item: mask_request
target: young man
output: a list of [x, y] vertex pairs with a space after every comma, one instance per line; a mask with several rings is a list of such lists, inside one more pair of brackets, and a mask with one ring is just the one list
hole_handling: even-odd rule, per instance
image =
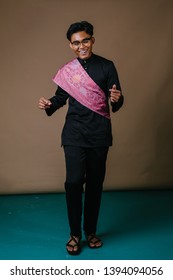
[[95, 40], [93, 36], [93, 25], [85, 21], [72, 24], [67, 31], [67, 38], [70, 43], [70, 48], [74, 51], [76, 58], [61, 68], [55, 76], [53, 80], [58, 86], [56, 93], [52, 98], [48, 99], [41, 97], [39, 101], [39, 108], [45, 110], [48, 116], [51, 116], [54, 112], [65, 104], [68, 98], [69, 106], [64, 127], [62, 133], [62, 145], [64, 149], [66, 165], [66, 178], [65, 185], [67, 209], [70, 229], [70, 238], [66, 245], [66, 248], [69, 254], [75, 255], [79, 254], [81, 250], [80, 241], [82, 236], [81, 225], [83, 205], [82, 199], [83, 188], [85, 184], [84, 213], [83, 228], [89, 248], [100, 248], [102, 245], [102, 241], [96, 234], [97, 224], [105, 175], [107, 154], [109, 148], [112, 144], [112, 137], [109, 107], [109, 101], [111, 105], [112, 112], [116, 112], [123, 104], [123, 97], [121, 90], [117, 72], [113, 62], [97, 55], [92, 51]]

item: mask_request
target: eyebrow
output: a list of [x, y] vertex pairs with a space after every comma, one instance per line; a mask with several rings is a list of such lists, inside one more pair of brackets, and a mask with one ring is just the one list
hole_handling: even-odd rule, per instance
[[91, 37], [85, 37], [87, 38], [83, 38], [80, 42], [79, 40], [76, 40], [70, 43], [74, 44], [72, 43], [78, 43], [82, 42], [82, 41], [87, 39], [91, 39]]

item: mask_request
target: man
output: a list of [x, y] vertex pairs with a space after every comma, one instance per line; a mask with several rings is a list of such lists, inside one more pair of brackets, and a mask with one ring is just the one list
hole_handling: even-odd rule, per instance
[[67, 38], [70, 43], [70, 48], [74, 51], [76, 58], [68, 63], [60, 69], [53, 79], [58, 86], [56, 93], [52, 98], [48, 99], [41, 97], [39, 101], [39, 108], [45, 110], [48, 116], [51, 116], [56, 110], [65, 105], [68, 98], [69, 106], [64, 127], [62, 133], [62, 145], [64, 149], [66, 165], [66, 178], [65, 185], [67, 209], [70, 229], [70, 238], [65, 247], [70, 255], [78, 255], [81, 251], [80, 241], [82, 236], [81, 228], [82, 212], [83, 205], [82, 204], [83, 188], [85, 184], [84, 213], [83, 228], [86, 238], [88, 246], [93, 249], [102, 247], [102, 241], [96, 234], [97, 224], [106, 169], [106, 162], [108, 150], [112, 143], [112, 137], [109, 107], [109, 99], [112, 108], [112, 112], [116, 112], [123, 104], [123, 97], [121, 90], [117, 72], [113, 62], [97, 55], [92, 51], [95, 40], [93, 36], [93, 25], [85, 21], [72, 24], [67, 31]]

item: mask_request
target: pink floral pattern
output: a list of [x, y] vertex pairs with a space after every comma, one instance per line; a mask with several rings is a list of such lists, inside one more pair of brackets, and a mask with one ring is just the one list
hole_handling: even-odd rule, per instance
[[53, 81], [72, 96], [74, 98], [83, 105], [90, 109], [91, 110], [105, 117], [110, 119], [109, 107], [106, 96], [102, 89], [97, 85], [87, 73], [76, 58], [66, 64], [61, 68], [59, 70], [55, 76], [53, 77]]

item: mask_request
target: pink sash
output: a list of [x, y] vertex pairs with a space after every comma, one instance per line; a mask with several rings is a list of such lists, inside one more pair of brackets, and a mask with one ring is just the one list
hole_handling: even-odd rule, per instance
[[61, 68], [60, 69], [55, 76], [54, 75], [53, 81], [68, 93], [79, 102], [83, 105], [95, 112], [105, 117], [110, 119], [109, 106], [107, 101], [106, 96], [102, 89], [97, 85], [87, 73], [76, 58], [70, 62], [66, 64]]

